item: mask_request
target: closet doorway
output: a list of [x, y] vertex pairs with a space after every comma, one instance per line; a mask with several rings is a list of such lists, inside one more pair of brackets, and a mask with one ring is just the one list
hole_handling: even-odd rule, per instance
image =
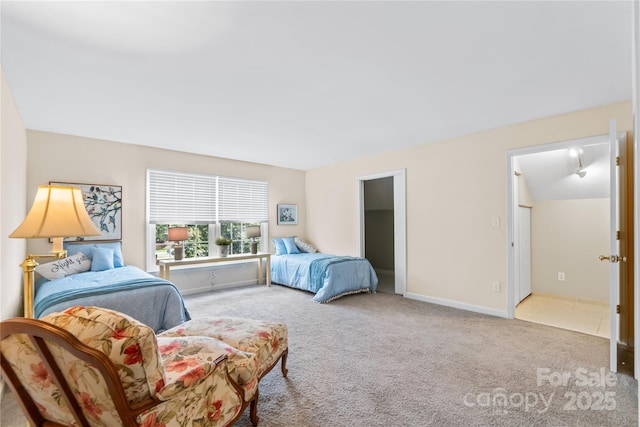
[[396, 171], [360, 177], [359, 182], [360, 245], [360, 256], [367, 258], [376, 271], [379, 280], [377, 292], [382, 292], [404, 295], [406, 291], [406, 208], [405, 173], [404, 169]]

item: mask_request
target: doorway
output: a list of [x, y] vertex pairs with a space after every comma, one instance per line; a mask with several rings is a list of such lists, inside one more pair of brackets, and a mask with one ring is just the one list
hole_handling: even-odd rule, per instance
[[383, 292], [404, 295], [406, 291], [406, 199], [405, 169], [359, 177], [360, 252], [360, 256], [368, 259], [376, 271], [379, 280], [378, 291]]
[[[630, 164], [625, 168], [625, 157], [631, 159], [630, 144], [623, 150], [626, 133], [611, 134], [515, 150], [508, 153], [508, 168], [511, 178], [508, 182], [509, 230], [509, 283], [507, 289], [509, 317], [516, 317], [549, 325], [611, 338], [613, 349], [617, 343], [632, 346], [633, 333], [623, 327], [633, 315], [633, 292], [625, 292], [627, 283], [633, 283], [625, 273], [633, 270], [630, 252], [623, 247], [633, 247], [631, 240], [633, 231], [624, 220], [624, 208], [632, 205], [633, 190], [629, 184], [625, 190], [624, 185], [631, 175]], [[520, 254], [524, 253], [521, 225], [523, 208], [530, 208], [531, 259], [529, 264]], [[532, 298], [542, 302], [538, 313], [519, 315], [518, 310], [526, 305], [531, 306]], [[629, 262], [616, 264], [602, 263], [601, 259], [609, 259], [611, 254], [627, 255]], [[611, 271], [620, 269], [620, 286], [611, 286]], [[521, 290], [527, 286], [523, 279], [531, 279], [531, 297]], [[542, 320], [545, 314], [553, 315], [553, 306], [558, 309], [556, 318]], [[617, 203], [622, 215], [615, 213], [612, 206]], [[571, 319], [571, 311], [584, 310]], [[613, 244], [620, 244], [621, 250], [610, 249]], [[627, 216], [633, 219], [633, 211], [627, 211]], [[528, 278], [526, 271], [529, 267], [531, 272]], [[617, 304], [621, 311], [615, 313]], [[573, 322], [591, 323], [582, 325]]]
[[607, 251], [609, 239], [609, 150], [608, 137], [604, 135], [595, 139], [567, 141], [560, 146], [554, 144], [536, 152], [518, 153], [513, 157], [514, 171], [514, 220], [515, 318], [609, 338], [609, 271], [607, 266], [599, 262], [597, 255]]

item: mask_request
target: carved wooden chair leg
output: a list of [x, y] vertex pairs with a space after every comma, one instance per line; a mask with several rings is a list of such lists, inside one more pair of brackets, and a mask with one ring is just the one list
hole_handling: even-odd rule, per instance
[[253, 426], [255, 427], [258, 425], [259, 419], [258, 415], [257, 414], [257, 406], [259, 395], [259, 389], [257, 389], [255, 395], [250, 404], [250, 419]]
[[286, 364], [288, 353], [288, 347], [283, 353], [281, 357], [281, 369], [283, 376], [283, 377], [287, 377], [288, 369], [286, 368]]

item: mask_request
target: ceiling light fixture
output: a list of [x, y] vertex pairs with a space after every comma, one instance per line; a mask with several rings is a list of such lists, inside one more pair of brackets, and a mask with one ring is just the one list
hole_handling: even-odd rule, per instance
[[582, 147], [572, 147], [570, 148], [569, 149], [569, 153], [570, 157], [573, 157], [578, 159], [578, 167], [575, 171], [575, 174], [580, 178], [584, 178], [587, 172], [586, 173], [585, 167], [583, 164], [582, 153], [583, 155], [584, 151]]
[[567, 151], [569, 151], [569, 155], [574, 158], [578, 157], [584, 153], [582, 152], [584, 152], [582, 147], [572, 147]]

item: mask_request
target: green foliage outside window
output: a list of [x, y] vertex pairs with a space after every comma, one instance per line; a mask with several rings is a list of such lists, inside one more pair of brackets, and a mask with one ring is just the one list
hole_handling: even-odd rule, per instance
[[[184, 258], [202, 257], [217, 254], [215, 246], [210, 251], [209, 244], [209, 225], [205, 224], [197, 225], [171, 224], [156, 224], [156, 255], [158, 259], [172, 257], [172, 249], [173, 242], [168, 242], [168, 231], [169, 227], [178, 226], [186, 226], [188, 229], [188, 241], [183, 242], [184, 250]], [[230, 239], [232, 243], [230, 247], [230, 254], [235, 254], [250, 253], [250, 248], [251, 240], [244, 237], [244, 233], [245, 227], [252, 225], [260, 225], [252, 223], [231, 223], [227, 222], [220, 224], [220, 236]]]

